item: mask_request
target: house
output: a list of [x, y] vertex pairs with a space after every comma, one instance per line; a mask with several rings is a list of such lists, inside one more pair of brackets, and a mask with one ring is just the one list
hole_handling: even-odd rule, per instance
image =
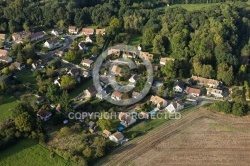
[[31, 42], [36, 41], [44, 37], [45, 36], [45, 32], [41, 31], [42, 32], [38, 32], [30, 34], [29, 38], [30, 36], [30, 40]]
[[74, 67], [70, 69], [67, 73], [68, 74], [72, 76], [76, 77], [80, 75], [80, 69]]
[[194, 88], [188, 87], [187, 86], [185, 91], [186, 93], [195, 97], [197, 97], [201, 95], [201, 89]]
[[212, 88], [219, 88], [222, 84], [222, 82], [217, 80], [204, 78], [202, 77], [196, 76], [192, 76], [191, 79], [196, 82], [197, 82], [198, 85], [202, 86], [206, 86]]
[[136, 83], [139, 78], [139, 76], [135, 74], [131, 76], [129, 80], [130, 83]]
[[119, 100], [117, 101], [122, 100], [122, 98], [123, 94], [120, 92], [115, 90], [112, 94], [111, 97], [113, 100]]
[[0, 49], [0, 62], [8, 63], [12, 62], [12, 58], [8, 56], [8, 51], [3, 49]]
[[58, 78], [54, 80], [54, 84], [59, 86], [60, 88], [61, 86], [61, 78], [59, 76]]
[[94, 97], [97, 93], [97, 91], [94, 85], [90, 86], [92, 87], [87, 88], [84, 92], [84, 93], [87, 98]]
[[120, 55], [120, 52], [122, 52], [118, 49], [114, 49], [112, 48], [108, 50], [108, 55]]
[[94, 127], [95, 123], [92, 121], [91, 120], [88, 124], [89, 127], [92, 128]]
[[52, 35], [58, 36], [64, 33], [63, 32], [61, 29], [57, 28], [55, 30], [54, 28], [51, 32]]
[[121, 112], [118, 117], [121, 122], [120, 122], [123, 126], [127, 127], [135, 123], [136, 121], [136, 119], [131, 115], [129, 113]]
[[161, 58], [160, 61], [160, 65], [165, 65], [167, 61], [174, 61], [176, 60], [172, 58], [168, 58], [164, 57], [165, 58]]
[[96, 35], [101, 34], [99, 35], [103, 35], [101, 36], [105, 35], [105, 29], [96, 29]]
[[78, 28], [77, 30], [76, 26], [69, 26], [68, 31], [70, 34], [77, 34], [78, 32]]
[[85, 78], [89, 78], [91, 76], [89, 71], [84, 70], [82, 73], [82, 76]]
[[92, 28], [83, 28], [82, 31], [83, 34], [87, 36], [95, 34], [94, 33], [94, 29]]
[[123, 75], [122, 68], [116, 65], [113, 65], [111, 69], [111, 72], [116, 75], [122, 76]]
[[23, 31], [19, 32], [14, 32], [12, 35], [13, 42], [14, 41], [18, 43], [21, 42], [26, 38], [24, 37], [27, 37], [31, 35], [31, 32], [29, 31]]
[[92, 43], [93, 42], [89, 35], [88, 34], [85, 40], [86, 43]]
[[4, 56], [8, 56], [8, 51], [3, 49], [0, 49], [0, 57]]
[[88, 50], [88, 48], [84, 42], [80, 42], [78, 45], [79, 49], [82, 50]]
[[149, 119], [149, 114], [146, 112], [143, 111], [139, 113], [138, 116], [139, 119]]
[[37, 118], [38, 116], [41, 120], [45, 121], [50, 120], [48, 119], [52, 116], [51, 112], [50, 112], [43, 110], [39, 110], [37, 114]]
[[111, 134], [111, 132], [107, 130], [104, 130], [103, 133], [104, 138], [105, 137], [109, 137]]
[[81, 65], [84, 66], [89, 67], [90, 68], [93, 62], [92, 60], [88, 59], [84, 59], [81, 61]]
[[144, 59], [153, 60], [154, 55], [147, 52], [143, 52], [141, 51], [139, 56]]
[[54, 54], [60, 57], [62, 57], [64, 55], [64, 51], [58, 50], [60, 51], [58, 51]]
[[152, 65], [153, 69], [154, 74], [155, 73], [158, 73], [159, 71], [159, 66], [157, 65]]
[[9, 63], [13, 62], [12, 61], [12, 58], [8, 56], [0, 56], [0, 62]]
[[132, 94], [132, 98], [136, 98], [135, 99], [139, 98], [141, 94], [137, 92], [133, 91]]
[[23, 70], [21, 69], [25, 68], [25, 65], [21, 63], [17, 62], [13, 62], [15, 63], [12, 63], [15, 68], [15, 69], [19, 70]]
[[142, 49], [142, 45], [140, 43], [137, 47], [137, 48], [140, 52]]
[[117, 143], [121, 143], [121, 142], [124, 138], [123, 134], [121, 132], [117, 132], [109, 136], [109, 139], [112, 141]]
[[39, 68], [42, 64], [42, 60], [39, 60], [33, 63], [32, 64], [32, 68], [35, 69]]
[[37, 104], [40, 104], [46, 101], [46, 98], [44, 97], [38, 97], [36, 101]]
[[211, 96], [210, 95], [217, 97], [223, 98], [224, 97], [223, 92], [222, 90], [211, 88], [206, 88], [207, 91], [207, 95]]
[[180, 110], [184, 108], [184, 104], [182, 102], [178, 101], [173, 101], [175, 102], [171, 102], [165, 109], [166, 110], [170, 113], [174, 113], [179, 111]]
[[168, 102], [164, 99], [158, 96], [156, 96], [152, 95], [150, 99], [150, 100], [153, 104], [157, 106], [158, 109], [165, 107], [166, 107], [167, 103]]
[[132, 51], [124, 51], [123, 54], [123, 58], [135, 58], [136, 56], [136, 52]]
[[44, 44], [44, 47], [46, 47], [50, 49], [51, 49], [59, 45], [61, 43], [56, 39], [49, 39], [51, 40], [47, 40]]
[[175, 92], [182, 93], [185, 89], [185, 85], [183, 81], [179, 80], [178, 80], [174, 83], [173, 88], [173, 89]]
[[0, 40], [5, 41], [6, 39], [6, 34], [0, 34]]

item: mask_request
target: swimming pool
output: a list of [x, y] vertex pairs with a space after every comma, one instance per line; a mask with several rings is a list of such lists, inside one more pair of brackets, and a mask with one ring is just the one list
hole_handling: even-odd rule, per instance
[[153, 110], [148, 113], [151, 115], [155, 115], [157, 111], [155, 110]]

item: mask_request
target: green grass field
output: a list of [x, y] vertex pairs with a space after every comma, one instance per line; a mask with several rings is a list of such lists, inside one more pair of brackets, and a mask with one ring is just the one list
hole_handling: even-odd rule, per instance
[[33, 141], [29, 140], [21, 140], [15, 145], [1, 152], [0, 153], [0, 165], [3, 166], [68, 166], [72, 164], [65, 160], [64, 159], [57, 155], [54, 156], [54, 158], [50, 158], [50, 151], [42, 146]]
[[208, 7], [214, 6], [219, 4], [221, 3], [210, 3], [208, 4], [178, 4], [167, 7], [165, 8], [180, 7], [187, 9], [185, 10], [192, 11], [201, 10]]
[[18, 102], [18, 100], [12, 96], [5, 96], [1, 98], [0, 101], [1, 101], [0, 106], [0, 122], [6, 119], [11, 116], [11, 112], [10, 109], [14, 107]]

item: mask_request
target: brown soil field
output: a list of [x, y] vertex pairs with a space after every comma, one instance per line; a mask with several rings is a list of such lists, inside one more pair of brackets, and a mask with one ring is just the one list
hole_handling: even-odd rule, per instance
[[116, 165], [147, 166], [178, 165], [186, 166], [187, 165], [206, 165], [210, 166], [219, 165], [250, 165], [250, 117], [235, 117], [212, 112], [203, 108], [199, 108], [182, 116], [182, 119], [171, 121], [155, 129], [143, 136], [128, 142], [126, 145], [122, 146], [113, 152], [106, 158], [100, 161], [97, 165]]

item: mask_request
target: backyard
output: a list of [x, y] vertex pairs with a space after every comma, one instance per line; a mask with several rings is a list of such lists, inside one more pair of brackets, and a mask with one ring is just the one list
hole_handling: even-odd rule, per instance
[[5, 166], [9, 165], [14, 166], [20, 165], [20, 164], [29, 166], [33, 165], [40, 166], [46, 166], [50, 165], [57, 166], [67, 166], [72, 164], [60, 157], [61, 156], [56, 155], [52, 158], [50, 154], [50, 151], [42, 146], [33, 141], [29, 140], [21, 140], [15, 145], [1, 152], [0, 153], [0, 165], [5, 165]]

